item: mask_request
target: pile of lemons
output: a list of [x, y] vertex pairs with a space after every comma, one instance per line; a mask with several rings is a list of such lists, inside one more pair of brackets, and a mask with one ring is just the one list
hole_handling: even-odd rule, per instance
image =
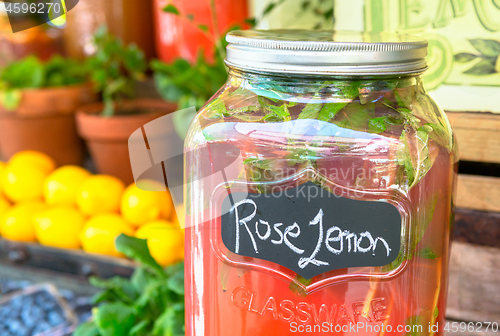
[[94, 175], [82, 167], [68, 165], [56, 169], [56, 164], [48, 155], [34, 151], [24, 151], [16, 154], [6, 163], [0, 162], [0, 233], [3, 238], [26, 242], [37, 242], [41, 244], [61, 248], [75, 249], [82, 248], [87, 252], [118, 256], [123, 256], [115, 249], [114, 240], [122, 233], [146, 239], [152, 256], [164, 267], [184, 259], [184, 233], [178, 219], [183, 219], [182, 208], [177, 206], [175, 211], [169, 192], [147, 191], [141, 190], [133, 184], [126, 188], [121, 180], [109, 175]]

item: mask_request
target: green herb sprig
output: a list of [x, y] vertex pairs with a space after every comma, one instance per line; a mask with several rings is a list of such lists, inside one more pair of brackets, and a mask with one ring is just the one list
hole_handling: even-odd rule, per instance
[[120, 106], [125, 98], [131, 99], [134, 98], [135, 88], [135, 83], [144, 79], [147, 68], [147, 64], [144, 53], [135, 44], [125, 45], [120, 39], [109, 33], [106, 27], [103, 26], [98, 29], [94, 35], [94, 44], [96, 48], [95, 54], [88, 59], [87, 63], [91, 72], [91, 77], [95, 85], [96, 91], [101, 93], [105, 107], [102, 113], [103, 116], [108, 117], [114, 115], [115, 109]]
[[21, 89], [39, 89], [44, 88], [83, 84], [89, 80], [89, 75], [88, 68], [84, 63], [70, 58], [64, 58], [57, 55], [50, 58], [47, 62], [43, 62], [35, 56], [29, 56], [20, 60], [11, 63], [4, 68], [0, 70], [0, 104], [3, 108], [13, 111], [18, 107], [21, 100]]
[[115, 241], [116, 249], [139, 264], [130, 280], [118, 276], [105, 280], [94, 277], [90, 278], [91, 284], [102, 290], [93, 297], [93, 303], [100, 305], [94, 309], [92, 320], [79, 326], [73, 336], [117, 336], [121, 335], [134, 336], [165, 336], [163, 335], [178, 336], [184, 335], [184, 268], [182, 263], [164, 269], [152, 258], [147, 246], [147, 241], [122, 234]]

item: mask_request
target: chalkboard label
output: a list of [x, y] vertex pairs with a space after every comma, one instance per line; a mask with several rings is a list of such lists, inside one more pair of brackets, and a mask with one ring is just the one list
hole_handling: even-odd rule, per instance
[[319, 187], [310, 181], [295, 188], [273, 194], [242, 193], [236, 192], [229, 195], [225, 198], [222, 205], [221, 230], [222, 241], [227, 248], [236, 254], [270, 261], [285, 267], [308, 279], [328, 271], [350, 267], [381, 266], [386, 265], [395, 260], [400, 251], [402, 218], [396, 207], [389, 203], [381, 201], [362, 201], [339, 197]]

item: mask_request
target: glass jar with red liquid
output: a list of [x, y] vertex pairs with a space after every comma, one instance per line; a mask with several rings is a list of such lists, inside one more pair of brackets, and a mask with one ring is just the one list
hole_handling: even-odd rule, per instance
[[239, 31], [228, 34], [227, 63], [229, 74], [228, 82], [199, 112], [191, 126], [185, 142], [186, 260], [186, 335], [205, 336], [323, 334], [354, 335], [442, 335], [444, 328], [451, 229], [453, 214], [452, 199], [456, 174], [457, 152], [454, 137], [447, 117], [425, 91], [420, 75], [426, 70], [426, 41], [407, 36], [384, 34], [292, 31]]

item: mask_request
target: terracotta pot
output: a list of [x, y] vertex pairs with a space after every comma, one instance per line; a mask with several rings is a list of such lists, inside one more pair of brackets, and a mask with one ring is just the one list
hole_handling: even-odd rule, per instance
[[18, 151], [27, 150], [35, 150], [43, 152], [52, 157], [58, 165], [64, 165], [71, 164], [80, 165], [83, 161], [85, 150], [83, 142], [77, 135], [74, 113], [78, 106], [96, 101], [96, 97], [89, 85], [79, 85], [74, 86], [40, 89], [23, 89], [21, 103], [15, 111], [8, 111], [0, 107], [0, 149], [3, 159], [7, 160]]
[[67, 27], [63, 30], [66, 52], [69, 56], [82, 59], [95, 51], [92, 43], [93, 35], [98, 28], [103, 25], [107, 26], [110, 32], [124, 41], [125, 44], [133, 43], [137, 45], [140, 49], [144, 51], [147, 58], [151, 58], [155, 56], [154, 41], [152, 37], [154, 32], [152, 2], [141, 0], [113, 0], [109, 1], [97, 0], [86, 0], [84, 1], [79, 1], [78, 5], [67, 13]]
[[145, 111], [145, 113], [129, 115], [116, 115], [112, 117], [104, 117], [100, 115], [104, 107], [102, 103], [99, 103], [82, 106], [77, 112], [76, 116], [78, 132], [85, 140], [95, 164], [98, 172], [104, 174], [109, 174], [118, 177], [127, 184], [134, 182], [129, 155], [128, 144], [128, 140], [131, 134], [145, 124], [153, 120], [176, 110], [176, 104], [170, 103], [160, 100], [138, 99], [131, 101], [125, 102], [125, 107], [130, 108], [135, 108]]
[[[164, 62], [169, 63], [180, 57], [185, 58], [194, 64], [201, 51], [211, 63], [213, 60], [215, 47], [213, 35], [214, 35], [214, 27], [212, 17], [211, 1], [164, 0], [154, 0], [155, 43], [158, 56]], [[215, 4], [218, 20], [218, 32], [222, 37], [233, 26], [237, 25], [244, 29], [247, 25], [244, 20], [248, 17], [248, 7], [247, 0], [215, 0]], [[175, 15], [171, 13], [164, 12], [163, 9], [169, 4], [174, 4], [182, 15]], [[208, 34], [199, 28], [199, 25], [203, 25], [209, 28]], [[192, 21], [186, 20], [186, 16], [192, 16]]]

